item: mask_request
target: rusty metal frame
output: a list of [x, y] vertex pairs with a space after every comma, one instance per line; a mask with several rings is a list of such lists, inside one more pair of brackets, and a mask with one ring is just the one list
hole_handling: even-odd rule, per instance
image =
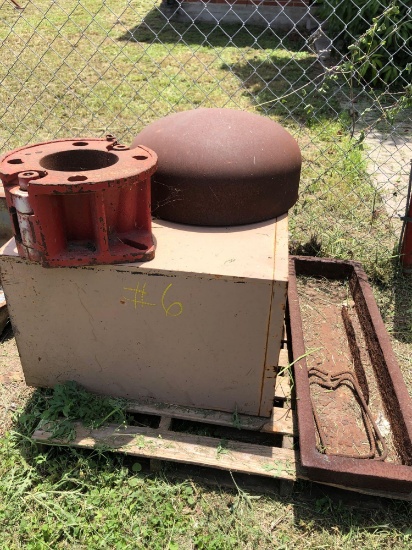
[[[412, 495], [412, 402], [393, 352], [388, 334], [382, 320], [366, 275], [359, 263], [322, 258], [290, 256], [289, 268], [288, 312], [290, 324], [294, 370], [297, 404], [301, 468], [300, 476], [315, 481], [349, 487], [395, 492], [404, 495]], [[396, 448], [402, 463], [396, 464], [379, 460], [360, 458], [354, 458], [323, 454], [317, 450], [315, 421], [311, 402], [310, 383], [305, 355], [304, 337], [297, 286], [297, 274], [332, 279], [348, 279], [355, 306], [368, 348], [375, 375], [392, 431]]]

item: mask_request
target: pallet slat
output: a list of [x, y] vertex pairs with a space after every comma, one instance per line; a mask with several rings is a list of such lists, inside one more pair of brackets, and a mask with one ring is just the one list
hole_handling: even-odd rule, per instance
[[282, 400], [291, 400], [291, 388], [290, 379], [288, 375], [284, 376], [278, 376], [276, 380], [275, 389], [275, 398]]
[[288, 349], [286, 348], [282, 348], [279, 354], [278, 367], [282, 369], [283, 368], [288, 367], [289, 363], [289, 356]]
[[274, 407], [272, 415], [270, 419], [261, 417], [250, 416], [241, 414], [234, 414], [209, 410], [184, 407], [175, 405], [146, 403], [138, 402], [130, 402], [127, 407], [127, 412], [142, 414], [185, 420], [215, 425], [255, 431], [261, 431], [267, 433], [276, 433], [284, 435], [292, 435], [296, 433], [290, 409], [285, 409]]
[[173, 461], [212, 467], [236, 472], [266, 476], [292, 480], [296, 480], [296, 467], [295, 454], [292, 450], [233, 441], [225, 441], [215, 438], [168, 431], [169, 430], [143, 428], [134, 426], [125, 428], [112, 425], [94, 430], [88, 429], [80, 424], [76, 424], [76, 438], [68, 443], [57, 440], [50, 439], [51, 433], [41, 429], [37, 429], [32, 436], [38, 443], [63, 446], [65, 445], [84, 448], [105, 447], [131, 455], [154, 459]]
[[269, 421], [264, 425], [260, 431], [267, 433], [275, 433], [287, 436], [297, 435], [297, 430], [294, 422], [294, 418], [293, 413], [291, 409], [287, 407], [283, 408], [278, 407], [274, 407], [272, 415]]
[[269, 420], [265, 418], [240, 414], [234, 414], [206, 409], [193, 408], [176, 405], [159, 403], [139, 402], [130, 401], [127, 406], [127, 411], [132, 413], [145, 414], [157, 416], [165, 416], [183, 420], [202, 422], [210, 424], [226, 426], [257, 431]]

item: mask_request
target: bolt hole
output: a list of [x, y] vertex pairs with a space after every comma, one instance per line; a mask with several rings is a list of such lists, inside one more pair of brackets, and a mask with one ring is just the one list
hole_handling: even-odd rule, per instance
[[20, 176], [27, 177], [31, 177], [37, 175], [36, 172], [30, 171], [26, 172], [24, 172], [20, 174]]
[[88, 142], [80, 141], [76, 142], [72, 142], [74, 143], [71, 145], [78, 146], [87, 146], [88, 144]]
[[23, 164], [23, 160], [19, 159], [12, 159], [7, 161], [10, 164]]
[[69, 182], [82, 181], [86, 181], [88, 178], [85, 176], [77, 175], [75, 176], [71, 176], [67, 178]]
[[148, 158], [148, 156], [142, 155], [139, 155], [132, 157], [137, 160], [147, 160]]

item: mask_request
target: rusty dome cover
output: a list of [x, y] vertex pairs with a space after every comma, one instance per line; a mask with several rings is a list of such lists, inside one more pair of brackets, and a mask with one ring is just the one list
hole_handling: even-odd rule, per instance
[[201, 108], [170, 115], [151, 123], [136, 136], [131, 147], [148, 146], [156, 152], [159, 160], [158, 169], [152, 180], [152, 211], [154, 216], [179, 223], [209, 226], [224, 226], [254, 223], [276, 217], [286, 212], [297, 201], [301, 164], [301, 154], [296, 141], [282, 126], [265, 117], [232, 109]]

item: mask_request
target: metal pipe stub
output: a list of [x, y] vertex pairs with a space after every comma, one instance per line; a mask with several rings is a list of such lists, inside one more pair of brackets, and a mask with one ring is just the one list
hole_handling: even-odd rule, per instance
[[117, 142], [114, 136], [109, 135], [105, 138], [67, 139], [31, 145], [9, 152], [0, 159], [0, 177], [3, 183], [15, 238], [19, 254], [22, 258], [42, 263], [45, 267], [120, 263], [151, 260], [154, 256], [155, 247], [151, 230], [150, 195], [150, 179], [157, 167], [157, 155], [147, 147], [130, 148]]

